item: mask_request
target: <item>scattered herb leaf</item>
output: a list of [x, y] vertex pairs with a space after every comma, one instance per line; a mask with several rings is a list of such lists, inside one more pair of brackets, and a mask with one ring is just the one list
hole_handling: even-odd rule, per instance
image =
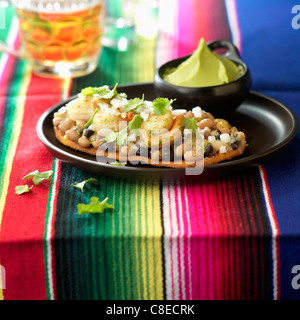
[[23, 193], [28, 193], [33, 187], [34, 186], [28, 187], [28, 185], [19, 185], [21, 186], [16, 186], [15, 189], [15, 193], [18, 195], [25, 194]]
[[116, 95], [118, 94], [117, 89], [116, 89], [118, 84], [117, 83], [111, 91], [108, 86], [96, 87], [88, 87], [81, 90], [81, 94], [85, 96], [87, 96], [97, 94], [101, 97], [99, 98], [107, 99], [111, 99]]
[[199, 131], [196, 130], [198, 129], [195, 118], [184, 118], [183, 121], [184, 126], [188, 129], [193, 131], [191, 132], [194, 134], [195, 134]]
[[23, 177], [23, 179], [28, 180], [32, 178], [33, 178], [32, 180], [35, 185], [40, 185], [38, 184], [44, 180], [50, 181], [52, 184], [53, 182], [50, 178], [53, 173], [53, 171], [50, 171], [40, 172], [37, 170], [36, 170], [31, 173]]
[[92, 197], [89, 204], [81, 204], [81, 203], [77, 205], [78, 210], [78, 214], [82, 214], [95, 213], [103, 213], [105, 209], [113, 209], [114, 207], [114, 206], [108, 203], [107, 204], [108, 198], [106, 198], [101, 202], [100, 203], [99, 198], [95, 197]]
[[156, 98], [153, 102], [153, 106], [154, 112], [156, 115], [160, 115], [160, 114], [164, 115], [168, 110], [174, 100], [170, 100], [166, 98]]
[[125, 163], [120, 163], [117, 161], [110, 163], [111, 165], [124, 166], [127, 164]]
[[97, 179], [92, 178], [88, 179], [78, 183], [76, 182], [74, 182], [76, 183], [71, 185], [82, 190], [80, 191], [83, 192], [83, 189], [86, 183], [97, 183], [98, 181]]
[[122, 107], [124, 112], [128, 112], [137, 108], [143, 104], [144, 102], [144, 95], [143, 93], [142, 99], [138, 98], [130, 99], [126, 105]]
[[93, 122], [95, 116], [99, 109], [95, 109], [95, 110], [92, 116], [86, 124], [85, 123], [84, 129], [88, 128]]
[[128, 123], [128, 129], [131, 130], [135, 130], [140, 128], [142, 124], [143, 120], [144, 119], [140, 116], [142, 115], [136, 114], [138, 115], [135, 115], [133, 119]]
[[129, 122], [127, 127], [116, 133], [116, 132], [111, 131], [106, 135], [105, 140], [105, 141], [109, 143], [115, 141], [117, 145], [122, 145], [125, 143], [128, 136], [128, 130], [134, 130], [139, 129], [143, 121], [142, 117], [138, 114], [139, 115], [135, 115], [133, 119]]

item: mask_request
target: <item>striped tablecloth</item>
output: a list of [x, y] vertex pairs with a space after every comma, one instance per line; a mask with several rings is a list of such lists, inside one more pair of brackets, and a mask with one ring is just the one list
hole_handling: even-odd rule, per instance
[[[139, 37], [139, 41], [125, 53], [104, 47], [97, 71], [83, 78], [59, 80], [41, 78], [33, 74], [29, 64], [0, 53], [0, 267], [1, 272], [0, 299], [222, 299], [299, 299], [300, 295], [297, 273], [300, 268], [300, 133], [289, 145], [270, 161], [245, 168], [243, 172], [229, 177], [221, 174], [207, 181], [157, 183], [125, 180], [98, 175], [98, 183], [92, 187], [86, 187], [84, 194], [71, 184], [96, 176], [59, 161], [50, 154], [39, 140], [36, 133], [36, 124], [42, 113], [55, 104], [86, 86], [151, 82], [156, 67], [168, 60], [191, 53], [197, 46], [200, 37], [204, 37], [207, 42], [219, 39], [230, 39], [235, 43], [252, 72], [253, 89], [279, 99], [300, 116], [300, 51], [299, 30], [292, 27], [294, 1], [280, 0], [253, 1], [249, 0], [161, 0], [159, 4], [159, 32], [156, 38]], [[24, 183], [23, 176], [37, 169], [41, 171], [53, 170], [54, 185], [44, 183], [24, 195], [15, 195], [15, 187]], [[108, 197], [115, 209], [100, 215], [78, 215], [76, 205], [80, 202], [87, 203], [91, 196]], [[17, 22], [12, 9], [5, 9], [5, 29], [0, 29], [0, 38], [17, 47], [19, 43]]]

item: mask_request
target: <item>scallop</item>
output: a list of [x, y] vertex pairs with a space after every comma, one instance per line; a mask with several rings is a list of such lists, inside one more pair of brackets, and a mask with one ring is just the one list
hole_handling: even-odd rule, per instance
[[86, 97], [85, 96], [81, 96], [76, 99], [71, 101], [66, 105], [68, 112], [68, 116], [73, 120], [83, 120], [88, 121], [92, 116], [95, 110], [94, 104], [90, 101], [92, 100], [90, 96]]
[[154, 131], [160, 131], [166, 129], [166, 130], [170, 130], [173, 124], [174, 120], [173, 113], [169, 110], [163, 115], [158, 115], [152, 114], [147, 121], [144, 121], [141, 126], [141, 129], [145, 130], [148, 134], [149, 134]]
[[127, 126], [127, 122], [120, 116], [122, 115], [115, 115], [108, 112], [101, 112], [101, 111], [96, 113], [94, 119], [93, 124], [96, 132], [98, 132], [103, 129], [110, 129], [116, 132], [117, 132], [123, 129], [123, 128]]

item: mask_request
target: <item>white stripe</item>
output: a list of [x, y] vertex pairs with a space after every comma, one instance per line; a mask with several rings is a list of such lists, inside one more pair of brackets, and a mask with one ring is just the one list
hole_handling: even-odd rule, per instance
[[56, 189], [58, 178], [58, 168], [59, 160], [55, 158], [54, 163], [54, 178], [53, 182], [51, 198], [50, 203], [50, 210], [48, 220], [48, 224], [46, 227], [47, 232], [46, 236], [47, 256], [47, 264], [48, 278], [50, 297], [51, 300], [54, 300], [54, 287], [53, 283], [52, 256], [52, 242], [51, 235], [53, 222], [54, 214], [54, 201], [56, 197]]
[[235, 45], [240, 51], [240, 53], [242, 49], [241, 42], [241, 36], [237, 11], [236, 0], [225, 0], [225, 2], [227, 13], [229, 24], [229, 28], [230, 26], [232, 36], [232, 40]]
[[277, 260], [277, 244], [278, 230], [276, 226], [274, 215], [271, 206], [271, 200], [268, 193], [266, 183], [264, 176], [264, 171], [263, 173], [262, 165], [258, 165], [260, 175], [262, 183], [262, 189], [263, 193], [268, 216], [271, 228], [272, 234], [272, 248], [273, 270], [273, 299], [276, 300], [278, 299], [278, 293], [277, 272], [278, 274], [277, 265], [278, 261]]
[[187, 234], [188, 240], [188, 266], [189, 284], [189, 291], [190, 299], [193, 299], [192, 292], [192, 280], [191, 261], [191, 248], [190, 244], [191, 234], [191, 229], [189, 212], [188, 199], [187, 194], [186, 185], [184, 182], [184, 193], [186, 208], [186, 212], [188, 223], [188, 236]]
[[178, 300], [179, 298], [179, 280], [178, 259], [178, 253], [177, 249], [178, 243], [178, 237], [179, 233], [176, 216], [175, 195], [174, 186], [173, 182], [169, 184], [170, 196], [170, 203], [171, 205], [170, 210], [172, 229], [173, 233], [172, 234], [172, 247], [171, 245], [173, 268], [173, 274], [174, 296], [174, 300]]
[[[180, 253], [180, 257], [181, 277], [182, 295], [182, 299], [185, 300], [186, 300], [186, 294], [185, 277], [185, 273], [184, 258], [183, 254], [184, 248], [184, 243], [183, 236], [182, 232], [184, 231], [183, 219], [182, 206], [180, 191], [180, 185], [181, 184], [177, 183], [177, 195], [179, 211], [179, 217], [180, 229], [178, 239], [179, 237]], [[173, 218], [176, 218], [176, 210], [175, 213], [175, 217]]]
[[[9, 33], [7, 39], [6, 43], [10, 46], [14, 46], [13, 45], [17, 38], [18, 34], [18, 29], [19, 31], [18, 24], [18, 20], [15, 16], [12, 21]], [[9, 58], [11, 58], [8, 54], [4, 53], [2, 53], [0, 60], [0, 84], [2, 81], [2, 77], [3, 79], [5, 67], [8, 62]]]
[[163, 207], [163, 214], [164, 236], [163, 241], [165, 264], [165, 274], [166, 300], [171, 300], [172, 298], [172, 288], [171, 283], [172, 285], [171, 264], [171, 260], [170, 239], [170, 229], [171, 231], [169, 215], [170, 209], [169, 210], [168, 190], [168, 186], [164, 184], [162, 185]]
[[[163, 201], [164, 213], [163, 217], [164, 221], [164, 231], [165, 229], [164, 238], [165, 267], [166, 273], [166, 299], [169, 300], [173, 299], [173, 294], [175, 300], [179, 300], [179, 276], [178, 267], [177, 248], [178, 228], [176, 218], [174, 220], [174, 213], [176, 212], [175, 201], [174, 185], [171, 183], [164, 183], [163, 186]], [[169, 204], [169, 200], [168, 196], [170, 192], [170, 206]], [[172, 237], [171, 234], [171, 229], [172, 231]], [[170, 272], [173, 271], [173, 273]]]

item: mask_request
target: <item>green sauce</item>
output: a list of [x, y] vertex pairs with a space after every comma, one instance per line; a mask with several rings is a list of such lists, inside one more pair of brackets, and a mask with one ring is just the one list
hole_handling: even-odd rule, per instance
[[199, 43], [198, 47], [190, 57], [179, 65], [178, 67], [168, 71], [164, 76], [164, 79], [171, 84], [188, 87], [205, 87], [225, 84], [233, 81], [239, 78], [242, 74], [243, 70], [242, 66], [237, 66], [234, 62], [211, 51], [207, 46], [203, 38], [202, 38]]

